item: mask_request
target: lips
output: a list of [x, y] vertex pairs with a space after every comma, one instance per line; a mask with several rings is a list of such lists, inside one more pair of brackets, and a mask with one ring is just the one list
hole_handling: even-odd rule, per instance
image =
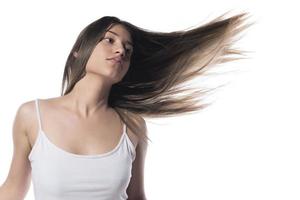
[[122, 61], [122, 58], [119, 56], [116, 57], [108, 58], [109, 60], [112, 59], [113, 59], [117, 61]]
[[111, 60], [116, 63], [122, 64], [123, 62], [121, 58], [122, 57], [112, 57], [114, 58], [110, 58], [107, 60]]

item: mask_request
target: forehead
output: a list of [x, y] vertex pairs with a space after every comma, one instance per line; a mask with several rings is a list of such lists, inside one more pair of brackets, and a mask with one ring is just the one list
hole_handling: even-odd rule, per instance
[[107, 30], [106, 34], [111, 34], [122, 39], [128, 43], [132, 45], [131, 35], [130, 34], [124, 26], [119, 24], [115, 24], [117, 25], [113, 25], [111, 28]]

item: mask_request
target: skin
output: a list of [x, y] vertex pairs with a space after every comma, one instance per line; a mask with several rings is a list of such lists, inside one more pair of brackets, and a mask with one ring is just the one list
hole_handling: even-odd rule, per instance
[[[46, 99], [40, 99], [39, 104], [41, 119], [42, 129], [52, 143], [64, 150], [71, 153], [84, 155], [93, 154], [101, 154], [110, 151], [116, 146], [120, 139], [122, 133], [123, 123], [116, 111], [107, 105], [109, 92], [112, 85], [122, 80], [128, 70], [130, 63], [130, 56], [132, 52], [132, 46], [127, 43], [132, 41], [129, 32], [121, 25], [117, 24], [111, 27], [109, 31], [116, 33], [106, 32], [104, 39], [99, 42], [94, 49], [86, 65], [86, 75], [76, 84], [71, 92], [65, 96]], [[0, 199], [24, 199], [29, 188], [31, 179], [31, 169], [28, 156], [34, 144], [38, 134], [38, 125], [34, 101], [29, 101], [22, 104], [17, 111], [13, 126], [13, 135], [14, 151], [11, 166], [6, 180], [0, 189]], [[141, 200], [145, 199], [144, 184], [144, 163], [146, 154], [147, 144], [139, 140], [137, 136], [128, 128], [126, 131], [136, 150], [136, 158], [133, 163], [131, 180], [127, 189], [128, 199], [133, 200], [137, 199]], [[123, 59], [121, 64], [106, 59], [119, 56]], [[140, 126], [144, 127], [144, 134], [147, 134], [146, 124], [142, 118], [137, 116], [140, 121]], [[72, 54], [76, 57], [80, 56], [76, 51]], [[80, 147], [77, 145], [80, 141]]]

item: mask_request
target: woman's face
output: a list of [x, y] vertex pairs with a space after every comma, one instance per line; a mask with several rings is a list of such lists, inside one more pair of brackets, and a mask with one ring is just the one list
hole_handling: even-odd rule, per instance
[[133, 50], [131, 37], [129, 32], [125, 28], [123, 25], [117, 24], [111, 27], [105, 34], [103, 39], [96, 45], [87, 63], [86, 68], [86, 73], [94, 73], [104, 77], [112, 82], [112, 84], [116, 83], [122, 80], [129, 68], [131, 55]]

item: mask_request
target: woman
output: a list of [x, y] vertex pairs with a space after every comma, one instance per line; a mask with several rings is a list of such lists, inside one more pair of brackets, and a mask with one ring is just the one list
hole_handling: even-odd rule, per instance
[[95, 21], [81, 31], [68, 57], [64, 71], [61, 96], [48, 99], [37, 99], [23, 103], [17, 111], [13, 129], [14, 152], [9, 174], [0, 191], [0, 199], [22, 199], [26, 196], [32, 176], [35, 198], [39, 200], [73, 200], [77, 199], [96, 200], [103, 200], [146, 199], [144, 188], [144, 164], [147, 147], [147, 130], [144, 117], [160, 117], [192, 112], [203, 108], [210, 104], [195, 105], [199, 100], [195, 98], [204, 95], [209, 91], [199, 90], [181, 97], [177, 95], [192, 89], [183, 89], [180, 85], [202, 74], [209, 68], [217, 64], [238, 59], [233, 57], [225, 57], [231, 54], [242, 54], [231, 47], [233, 37], [250, 25], [242, 25], [248, 14], [244, 13], [223, 19], [223, 15], [208, 23], [190, 30], [166, 33], [149, 31], [138, 27], [112, 16], [105, 16]]

